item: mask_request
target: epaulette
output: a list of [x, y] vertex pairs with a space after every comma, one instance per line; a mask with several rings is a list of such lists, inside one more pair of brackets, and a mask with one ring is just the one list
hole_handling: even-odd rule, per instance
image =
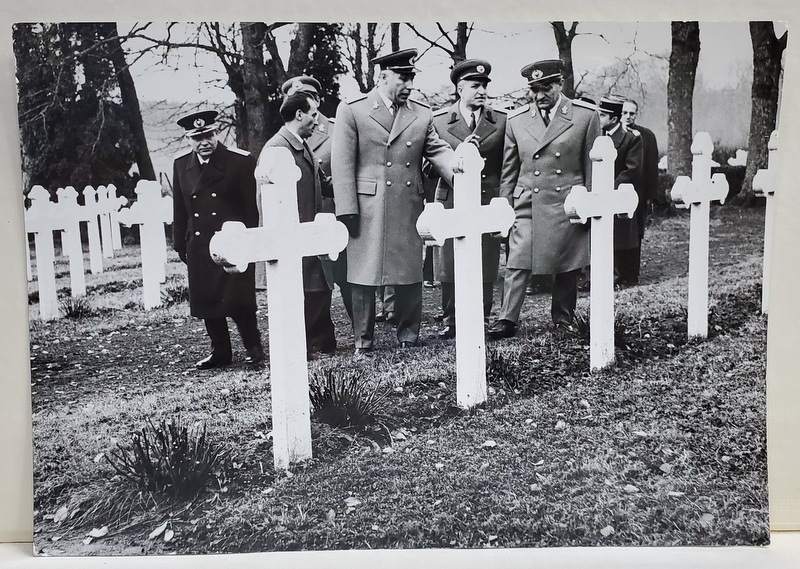
[[368, 95], [367, 93], [363, 93], [351, 100], [347, 101], [347, 104], [352, 104], [359, 101], [366, 99]]
[[506, 109], [497, 108], [491, 107], [491, 111], [494, 112], [502, 114], [509, 114], [509, 111]]
[[640, 131], [630, 128], [627, 129], [627, 130], [632, 133], [636, 136], [641, 136], [641, 135]]
[[594, 111], [598, 110], [596, 106], [582, 100], [578, 99], [573, 99], [575, 100], [572, 100], [573, 105], [585, 108]]
[[245, 150], [235, 147], [226, 147], [228, 150], [234, 153], [245, 156], [250, 156], [251, 153], [249, 151]]
[[192, 151], [192, 147], [184, 147], [180, 149], [173, 155], [173, 160], [175, 160], [182, 157], [187, 155], [188, 154]]
[[513, 118], [529, 111], [530, 109], [530, 104], [527, 104], [515, 109], [508, 112], [508, 114], [507, 118]]
[[448, 107], [446, 107], [441, 109], [440, 109], [433, 112], [432, 115], [435, 117], [440, 116], [447, 113], [448, 111]]
[[426, 108], [430, 109], [430, 105], [427, 104], [416, 100], [408, 99], [408, 103], [413, 103], [423, 107]]

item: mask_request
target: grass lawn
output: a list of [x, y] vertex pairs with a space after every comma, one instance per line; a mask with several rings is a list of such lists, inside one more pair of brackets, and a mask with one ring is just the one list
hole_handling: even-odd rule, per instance
[[[314, 458], [288, 475], [272, 470], [270, 386], [268, 368], [247, 369], [234, 332], [235, 364], [221, 371], [194, 371], [193, 366], [209, 349], [202, 322], [187, 316], [184, 267], [171, 253], [165, 289], [177, 302], [150, 312], [142, 310], [138, 247], [125, 247], [103, 275], [86, 275], [92, 315], [39, 322], [35, 280], [30, 286], [36, 550], [47, 555], [140, 554], [350, 548], [507, 547], [618, 545], [768, 544], [765, 381], [767, 320], [759, 315], [763, 209], [712, 208], [709, 339], [687, 342], [685, 309], [688, 262], [688, 214], [656, 219], [645, 237], [641, 285], [617, 291], [616, 363], [610, 370], [589, 374], [588, 337], [556, 337], [550, 327], [548, 294], [527, 297], [517, 338], [489, 342], [490, 402], [469, 412], [455, 407], [455, 341], [437, 339], [440, 290], [424, 289], [423, 346], [399, 351], [392, 326], [377, 324], [375, 356], [354, 361], [353, 337], [337, 291], [333, 296], [339, 348], [336, 356], [308, 363], [311, 376], [357, 371], [385, 396], [375, 424], [361, 429], [337, 429], [312, 421]], [[209, 438], [229, 451], [206, 491], [190, 502], [138, 491], [116, 475], [104, 457], [147, 423], [178, 417], [190, 425], [206, 424]], [[60, 258], [57, 273], [63, 297], [69, 282], [66, 260]], [[266, 293], [260, 292], [259, 322], [266, 337]], [[147, 536], [165, 522], [171, 539]], [[581, 293], [578, 309], [588, 318], [588, 294]], [[89, 531], [106, 527], [109, 533], [88, 540]]]

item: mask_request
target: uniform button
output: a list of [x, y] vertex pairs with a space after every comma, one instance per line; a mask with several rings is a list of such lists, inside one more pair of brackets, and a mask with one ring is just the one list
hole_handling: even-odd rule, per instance
[[554, 189], [558, 192], [562, 191], [561, 190], [561, 187], [557, 187]]
[[391, 180], [387, 180], [386, 183], [387, 186], [391, 186], [392, 184]]
[[562, 170], [561, 169], [557, 169], [556, 172], [557, 174], [561, 174], [562, 172]]
[[216, 216], [217, 214], [216, 212], [212, 212], [211, 214], [212, 216]]
[[198, 232], [197, 230], [195, 233], [196, 236], [199, 236], [200, 234], [199, 230]]
[[411, 163], [409, 162], [407, 162], [406, 167], [410, 167], [411, 165]]
[[392, 166], [392, 162], [390, 161], [386, 163], [387, 168], [388, 167], [391, 167]]
[[199, 213], [194, 213], [194, 217], [197, 217], [195, 218], [199, 217]]
[[536, 170], [534, 173], [535, 177], [536, 176], [540, 175], [540, 171]]
[[410, 142], [412, 141], [407, 141], [406, 145], [409, 147], [410, 147], [412, 143]]
[[539, 188], [534, 188], [533, 191], [534, 193], [538, 193], [539, 192]]
[[195, 199], [197, 198], [197, 195], [193, 195], [192, 198]]
[[407, 186], [410, 186], [411, 184], [410, 180], [409, 182], [408, 180], [406, 183]]
[[556, 152], [555, 155], [555, 157], [560, 157], [561, 155], [561, 153], [560, 152]]
[[486, 174], [482, 174], [482, 178], [486, 178]]
[[211, 196], [212, 197], [217, 197], [217, 194], [216, 193], [212, 193]]
[[318, 158], [318, 163], [321, 164], [322, 164], [323, 160], [320, 158], [319, 160]]
[[533, 157], [534, 159], [538, 159], [539, 158], [539, 154], [535, 154]]

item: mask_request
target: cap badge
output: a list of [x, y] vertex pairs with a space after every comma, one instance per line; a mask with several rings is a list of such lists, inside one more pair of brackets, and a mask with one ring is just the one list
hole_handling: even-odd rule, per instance
[[485, 73], [485, 68], [483, 65], [479, 65], [475, 68], [477, 72], [482, 74]]
[[320, 123], [316, 126], [316, 130], [323, 133], [325, 132], [325, 128], [324, 124]]
[[543, 73], [541, 69], [534, 69], [531, 74], [531, 78], [535, 80], [536, 80], [540, 79], [543, 75]]
[[373, 101], [373, 109], [378, 109], [379, 107], [378, 103], [377, 101]]
[[297, 90], [302, 90], [303, 86], [303, 84], [301, 81], [297, 80], [292, 83], [292, 89]]
[[205, 124], [205, 119], [197, 117], [193, 122], [193, 124], [195, 128], [199, 128], [204, 127], [206, 123]]

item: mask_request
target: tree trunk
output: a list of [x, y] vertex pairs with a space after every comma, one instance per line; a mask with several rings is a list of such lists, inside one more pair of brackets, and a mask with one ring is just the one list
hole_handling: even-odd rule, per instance
[[307, 23], [297, 23], [296, 36], [291, 40], [290, 47], [290, 54], [286, 70], [288, 77], [293, 77], [302, 74], [306, 64], [311, 47], [312, 40], [314, 35], [314, 28], [315, 24]]
[[700, 49], [699, 26], [697, 22], [672, 22], [671, 27], [672, 42], [669, 63], [669, 75], [667, 91], [668, 151], [668, 172], [673, 176], [690, 175], [692, 159], [691, 146], [693, 139], [693, 124], [692, 101]]
[[112, 28], [109, 37], [112, 43], [110, 50], [112, 62], [120, 89], [122, 104], [125, 109], [129, 125], [134, 141], [134, 149], [136, 162], [138, 166], [140, 176], [147, 180], [157, 180], [146, 140], [141, 112], [135, 85], [120, 42], [118, 29], [116, 24], [111, 24]]
[[776, 129], [781, 71], [781, 61], [788, 33], [778, 39], [775, 34], [773, 22], [750, 22], [750, 31], [753, 50], [753, 69], [752, 100], [747, 162], [745, 176], [741, 192], [734, 201], [739, 204], [752, 206], [755, 202], [752, 187], [752, 180], [758, 169], [768, 167], [768, 143], [771, 132]]
[[390, 32], [391, 38], [391, 48], [392, 52], [400, 51], [399, 31], [400, 23], [392, 23], [390, 26], [391, 34]]
[[578, 22], [573, 21], [568, 31], [563, 21], [555, 21], [550, 23], [554, 31], [554, 35], [560, 59], [562, 60], [564, 68], [564, 81], [562, 91], [564, 95], [570, 98], [575, 98], [574, 79], [574, 73], [572, 53], [572, 43], [577, 33], [577, 28]]
[[242, 139], [242, 146], [257, 156], [268, 138], [267, 134], [269, 113], [267, 103], [267, 68], [264, 57], [264, 41], [267, 34], [267, 27], [265, 23], [259, 22], [244, 23], [240, 24], [242, 36], [243, 58], [241, 67], [243, 99], [237, 109], [242, 116], [237, 118], [244, 119], [244, 124], [238, 124], [237, 136]]
[[456, 39], [456, 45], [452, 57], [454, 64], [464, 61], [467, 57], [466, 52], [467, 43], [469, 38], [469, 33], [467, 22], [457, 22]]

